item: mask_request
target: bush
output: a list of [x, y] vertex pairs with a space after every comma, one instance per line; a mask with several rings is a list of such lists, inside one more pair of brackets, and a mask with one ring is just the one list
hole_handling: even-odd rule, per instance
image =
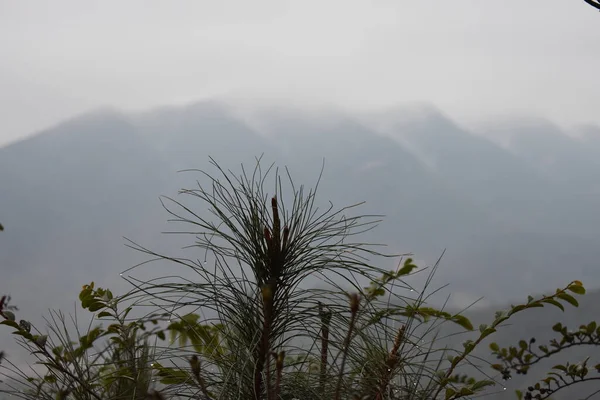
[[[514, 314], [549, 304], [563, 309], [563, 303], [577, 305], [576, 299], [569, 293], [584, 294], [582, 283], [576, 281], [548, 296], [532, 299], [498, 314], [489, 325], [481, 325], [472, 340], [465, 341], [462, 349], [436, 349], [436, 331], [442, 323], [453, 322], [467, 331], [475, 331], [467, 317], [430, 307], [425, 290], [415, 292], [408, 279], [419, 270], [408, 255], [386, 255], [358, 239], [377, 224], [377, 216], [347, 216], [355, 206], [335, 210], [332, 206], [322, 211], [316, 204], [316, 191], [295, 186], [287, 172], [289, 192], [284, 192], [283, 178], [272, 167], [263, 173], [259, 163], [250, 176], [242, 169], [240, 177], [223, 170], [215, 163], [220, 179], [209, 176], [209, 189], [200, 186], [179, 192], [186, 198], [197, 200], [208, 207], [215, 221], [206, 220], [189, 205], [171, 198], [163, 198], [163, 206], [195, 239], [194, 247], [204, 252], [204, 261], [162, 255], [130, 241], [130, 247], [187, 272], [179, 276], [171, 270], [165, 278], [142, 281], [126, 276], [135, 289], [123, 296], [114, 296], [110, 290], [96, 287], [93, 282], [83, 287], [79, 297], [82, 307], [94, 313], [96, 319], [108, 320], [108, 326], [98, 325], [80, 334], [78, 321], [68, 330], [63, 313], [53, 312], [47, 336], [36, 330], [26, 321], [4, 313], [2, 324], [12, 327], [22, 346], [36, 356], [44, 371], [33, 377], [11, 367], [4, 375], [9, 381], [8, 393], [28, 399], [134, 399], [175, 397], [209, 399], [458, 399], [481, 393], [498, 382], [491, 379], [476, 379], [457, 372], [478, 345]], [[539, 357], [531, 351], [531, 343], [503, 349], [494, 344], [492, 350], [504, 364], [491, 365], [503, 377], [508, 379], [511, 370], [523, 374]], [[398, 269], [390, 271], [374, 266], [368, 259], [384, 260], [391, 257], [399, 258]], [[564, 333], [565, 343], [599, 334], [592, 324], [580, 336]], [[541, 386], [531, 387], [524, 398], [546, 398], [549, 392]], [[306, 287], [307, 277], [321, 279], [323, 288]], [[265, 193], [265, 183], [270, 174], [275, 183], [273, 195]], [[424, 285], [427, 289], [438, 264], [431, 269]], [[150, 308], [150, 314], [132, 316]], [[572, 366], [565, 366], [565, 374], [571, 374]], [[279, 200], [291, 195], [288, 203]], [[577, 379], [587, 375], [577, 371]]]

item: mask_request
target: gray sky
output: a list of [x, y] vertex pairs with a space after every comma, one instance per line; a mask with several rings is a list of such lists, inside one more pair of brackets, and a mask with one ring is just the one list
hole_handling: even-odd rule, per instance
[[63, 0], [44, 1], [0, 0], [0, 145], [95, 106], [110, 105], [130, 110], [221, 95], [261, 101], [293, 100], [300, 103], [332, 103], [359, 109], [371, 109], [415, 101], [430, 102], [466, 125], [479, 120], [513, 114], [545, 116], [561, 124], [600, 123], [600, 14], [580, 0], [465, 0], [443, 1], [424, 0], [356, 1], [351, 0], [245, 1]]

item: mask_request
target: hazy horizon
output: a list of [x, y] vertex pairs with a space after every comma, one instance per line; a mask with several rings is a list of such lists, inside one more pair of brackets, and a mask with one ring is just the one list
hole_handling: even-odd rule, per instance
[[[0, 0], [0, 224], [0, 295], [10, 295], [21, 316], [43, 330], [48, 308], [71, 312], [81, 287], [92, 281], [120, 296], [133, 288], [121, 274], [144, 283], [158, 277], [197, 285], [214, 261], [197, 246], [189, 225], [178, 224], [161, 204], [160, 196], [176, 197], [193, 211], [193, 217], [215, 220], [209, 205], [180, 191], [214, 183], [206, 175], [181, 170], [216, 172], [209, 158], [237, 174], [251, 170], [262, 154], [262, 167], [275, 164], [285, 181], [288, 167], [294, 183], [277, 195], [284, 219], [290, 216], [290, 186], [312, 188], [319, 179], [315, 216], [330, 204], [347, 215], [384, 215], [378, 227], [346, 240], [382, 245], [383, 253], [411, 255], [422, 273], [406, 280], [412, 287], [394, 286], [393, 291], [411, 296], [434, 293], [426, 305], [455, 312], [482, 300], [468, 311], [478, 322], [494, 315], [495, 308], [527, 301], [527, 296], [551, 293], [575, 280], [582, 281], [589, 294], [578, 309], [558, 316], [550, 309], [518, 321], [517, 327], [541, 340], [559, 318], [575, 328], [597, 314], [600, 295], [600, 80], [600, 14], [582, 0], [430, 1], [396, 0], [289, 1], [129, 0], [27, 2]], [[168, 261], [145, 264], [149, 257], [126, 246], [127, 240], [172, 258], [198, 260], [199, 272]], [[0, 334], [0, 349], [22, 366], [29, 356], [17, 350], [9, 331]], [[369, 262], [386, 271], [397, 267], [398, 259], [375, 256]], [[230, 259], [236, 279], [256, 273], [243, 262]], [[312, 289], [327, 281], [313, 273], [297, 284]], [[279, 181], [270, 177], [262, 182], [267, 200]], [[501, 382], [510, 391], [536, 375]], [[505, 343], [524, 333], [516, 329], [498, 332]], [[444, 256], [426, 291], [423, 287], [426, 274]], [[267, 318], [267, 308], [258, 307], [257, 321]], [[311, 246], [322, 239], [317, 235], [301, 245]], [[299, 233], [291, 222], [290, 239]], [[486, 343], [480, 355], [490, 355]], [[360, 208], [343, 208], [360, 202]]]
[[352, 110], [368, 111], [417, 102], [433, 104], [466, 128], [492, 118], [515, 115], [547, 118], [564, 127], [600, 123], [595, 105], [600, 103], [600, 84], [593, 78], [600, 67], [600, 55], [595, 51], [598, 38], [597, 15], [582, 1], [545, 0], [490, 2], [471, 0], [452, 2], [373, 1], [287, 2], [268, 0], [249, 3], [196, 1], [162, 2], [155, 1], [95, 2], [91, 5], [72, 0], [61, 0], [32, 7], [24, 2], [0, 2], [0, 53], [4, 57], [0, 70], [0, 145], [6, 144], [78, 114], [107, 105], [129, 111], [216, 97], [229, 97], [246, 101], [293, 102], [305, 105], [331, 104]]

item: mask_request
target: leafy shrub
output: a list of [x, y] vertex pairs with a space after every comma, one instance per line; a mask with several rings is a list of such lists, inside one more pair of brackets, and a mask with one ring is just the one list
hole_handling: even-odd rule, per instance
[[[286, 204], [282, 177], [275, 170], [273, 195], [265, 192], [265, 182], [274, 169], [262, 172], [259, 162], [252, 174], [224, 172], [216, 163], [219, 179], [208, 175], [210, 186], [181, 190], [183, 197], [196, 200], [207, 206], [215, 221], [205, 219], [191, 206], [171, 198], [162, 199], [166, 211], [195, 238], [194, 247], [204, 252], [204, 261], [162, 255], [130, 241], [130, 247], [193, 274], [195, 280], [171, 271], [166, 277], [144, 281], [123, 275], [135, 288], [121, 297], [92, 283], [84, 286], [79, 296], [81, 306], [109, 324], [91, 327], [82, 335], [77, 320], [73, 320], [74, 328], [68, 330], [63, 313], [53, 312], [48, 335], [35, 330], [30, 323], [5, 312], [1, 324], [11, 327], [23, 347], [36, 356], [45, 370], [33, 377], [13, 367], [3, 375], [9, 380], [6, 392], [27, 399], [142, 399], [148, 396], [211, 399], [447, 399], [465, 398], [483, 392], [498, 382], [492, 379], [477, 379], [457, 373], [476, 347], [516, 313], [550, 304], [563, 309], [563, 303], [578, 306], [573, 295], [586, 292], [578, 280], [553, 294], [528, 301], [497, 314], [489, 325], [481, 325], [477, 331], [465, 316], [432, 307], [424, 290], [415, 292], [408, 279], [419, 271], [409, 256], [383, 254], [358, 238], [376, 225], [378, 216], [347, 216], [355, 207], [319, 209], [315, 191], [296, 186], [286, 173], [292, 198]], [[523, 373], [541, 357], [551, 356], [552, 350], [539, 356], [531, 350], [531, 343], [503, 349], [493, 343], [492, 350], [502, 362], [491, 367], [507, 379], [511, 370]], [[462, 349], [437, 349], [435, 330], [448, 321], [474, 333], [474, 338], [465, 342]], [[558, 344], [564, 348], [578, 340], [598, 341], [598, 328], [590, 324], [577, 335], [558, 329], [565, 339]], [[384, 260], [393, 256], [400, 260], [397, 269], [390, 271], [374, 266], [368, 259]], [[537, 384], [525, 393], [525, 398], [543, 398], [550, 390]], [[581, 381], [585, 367], [565, 366], [557, 369]], [[320, 279], [325, 287], [306, 287], [307, 277]], [[131, 311], [149, 309], [151, 314], [130, 316]], [[437, 263], [427, 277], [425, 288], [430, 284]]]

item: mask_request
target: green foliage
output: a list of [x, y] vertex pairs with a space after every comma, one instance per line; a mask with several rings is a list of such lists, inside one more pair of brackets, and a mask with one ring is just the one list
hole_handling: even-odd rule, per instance
[[[8, 310], [16, 309], [16, 307], [9, 305], [10, 297], [6, 295], [0, 296], [0, 315], [8, 321], [14, 321], [15, 319], [14, 313]], [[0, 351], [0, 365], [5, 355], [3, 351]], [[0, 324], [2, 324], [3, 320]]]
[[[530, 368], [541, 361], [575, 346], [600, 346], [600, 329], [594, 320], [588, 324], [582, 325], [576, 330], [570, 330], [560, 322], [555, 324], [551, 329], [560, 336], [551, 340], [546, 344], [536, 345], [536, 339], [532, 338], [527, 341], [521, 339], [517, 345], [502, 348], [496, 343], [490, 343], [490, 349], [500, 362], [492, 365], [492, 368], [500, 372], [505, 379], [510, 379], [512, 372], [524, 375], [528, 373]], [[546, 399], [560, 390], [571, 386], [575, 383], [600, 379], [600, 363], [591, 369], [588, 366], [589, 357], [582, 362], [561, 364], [556, 365], [548, 372], [548, 376], [533, 386], [529, 386], [525, 392], [519, 390], [518, 395], [525, 399]], [[575, 281], [565, 289], [577, 294], [584, 294], [585, 290], [579, 281]], [[569, 303], [574, 304], [572, 300], [557, 292], [555, 296]]]
[[[105, 329], [102, 325], [91, 327], [83, 334], [78, 335], [77, 340], [72, 340], [72, 334], [66, 326], [64, 316], [60, 313], [52, 313], [52, 319], [56, 324], [49, 328], [54, 335], [50, 340], [48, 335], [32, 333], [32, 324], [22, 319], [18, 324], [14, 318], [6, 318], [0, 324], [14, 328], [13, 334], [22, 338], [20, 344], [38, 358], [37, 364], [45, 366], [48, 370], [45, 376], [29, 377], [20, 383], [23, 387], [16, 394], [22, 398], [101, 399], [144, 399], [151, 386], [150, 347], [147, 342], [148, 334], [139, 334], [143, 323], [140, 319], [129, 322], [125, 320], [130, 308], [121, 313], [117, 307], [122, 298], [115, 298], [109, 290], [94, 287], [94, 282], [84, 286], [79, 296], [82, 308], [92, 312], [101, 311], [96, 317], [110, 317], [114, 322]], [[77, 325], [74, 329], [79, 332]]]
[[[131, 242], [131, 247], [195, 274], [196, 280], [180, 277], [171, 271], [163, 280], [135, 281], [135, 290], [123, 296], [114, 296], [110, 290], [90, 284], [84, 285], [79, 295], [80, 306], [94, 316], [85, 333], [81, 333], [76, 319], [74, 331], [67, 328], [63, 313], [52, 313], [50, 331], [43, 333], [5, 307], [0, 306], [1, 320], [46, 369], [42, 375], [22, 378], [19, 383], [26, 386], [11, 392], [25, 399], [133, 399], [179, 397], [210, 399], [403, 399], [461, 399], [484, 394], [498, 382], [490, 378], [480, 379], [459, 372], [462, 365], [470, 365], [473, 351], [516, 313], [551, 305], [565, 311], [565, 305], [579, 306], [575, 296], [586, 293], [579, 280], [540, 299], [529, 296], [526, 302], [497, 313], [492, 322], [475, 328], [467, 316], [438, 309], [429, 304], [424, 290], [415, 292], [407, 282], [418, 268], [410, 257], [403, 258], [394, 272], [374, 266], [368, 259], [384, 260], [392, 256], [376, 252], [371, 245], [356, 240], [377, 223], [364, 216], [349, 216], [354, 207], [320, 210], [315, 204], [316, 192], [295, 186], [290, 177], [291, 198], [289, 209], [280, 199], [285, 198], [281, 176], [276, 173], [274, 193], [268, 195], [263, 188], [271, 168], [264, 173], [259, 166], [250, 174], [229, 174], [216, 165], [221, 179], [208, 176], [211, 187], [180, 191], [182, 195], [206, 205], [217, 221], [209, 221], [193, 211], [193, 207], [173, 198], [162, 201], [168, 212], [194, 236], [194, 247], [204, 251], [210, 263], [159, 254]], [[491, 367], [507, 380], [513, 370], [522, 375], [540, 360], [576, 345], [600, 345], [600, 327], [593, 321], [573, 333], [559, 323], [553, 328], [560, 338], [534, 349], [534, 338], [503, 349], [495, 341], [489, 345], [492, 352], [501, 362]], [[546, 379], [517, 394], [525, 399], [545, 398], [571, 383], [594, 379], [591, 375], [600, 371], [600, 365], [592, 368], [585, 362], [555, 366]], [[455, 324], [472, 337], [459, 349], [436, 349], [436, 332], [443, 323]], [[302, 284], [308, 276], [327, 282], [325, 289], [306, 289]], [[152, 311], [142, 317], [130, 317], [136, 310]], [[428, 286], [438, 265], [433, 266], [424, 287]]]

